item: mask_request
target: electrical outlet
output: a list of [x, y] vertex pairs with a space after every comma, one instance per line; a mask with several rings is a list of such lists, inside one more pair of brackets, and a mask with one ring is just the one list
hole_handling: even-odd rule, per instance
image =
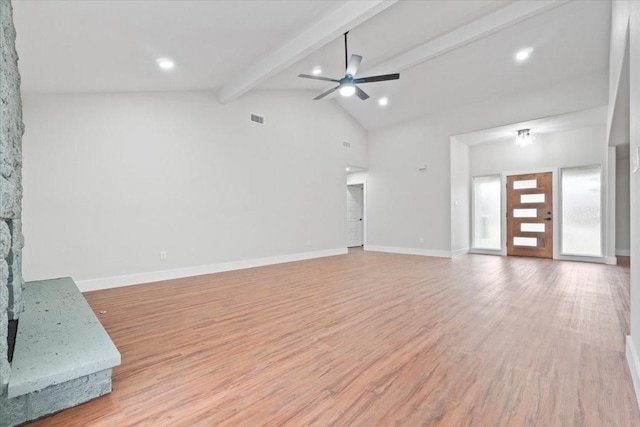
[[160, 260], [162, 261], [166, 261], [167, 259], [167, 252], [165, 251], [160, 251]]
[[424, 244], [424, 238], [422, 237], [419, 238], [419, 243], [422, 244]]
[[308, 240], [307, 241], [307, 246], [311, 246], [312, 243], [310, 239]]

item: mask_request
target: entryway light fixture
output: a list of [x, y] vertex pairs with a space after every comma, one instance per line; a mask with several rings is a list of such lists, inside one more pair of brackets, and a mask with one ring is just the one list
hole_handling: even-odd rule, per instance
[[517, 144], [522, 147], [525, 147], [533, 142], [533, 137], [532, 137], [530, 129], [520, 129], [522, 130], [518, 130], [516, 138], [516, 144]]

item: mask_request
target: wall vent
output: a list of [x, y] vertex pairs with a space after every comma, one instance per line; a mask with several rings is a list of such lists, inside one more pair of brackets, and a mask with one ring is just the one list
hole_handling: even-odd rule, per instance
[[265, 117], [254, 114], [251, 114], [251, 121], [256, 123], [263, 124], [264, 124], [264, 118]]
[[352, 147], [351, 146], [351, 143], [346, 141], [343, 141], [343, 147], [348, 148]]

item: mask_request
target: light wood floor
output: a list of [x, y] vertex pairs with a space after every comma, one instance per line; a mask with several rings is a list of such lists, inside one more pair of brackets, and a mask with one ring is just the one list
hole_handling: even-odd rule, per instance
[[100, 318], [122, 354], [122, 365], [114, 370], [113, 393], [32, 424], [36, 425], [163, 426], [264, 426], [423, 426], [640, 426], [640, 417], [624, 355], [624, 339], [629, 329], [629, 268], [547, 260], [475, 255], [454, 260], [354, 251], [348, 255], [95, 292], [85, 294]]

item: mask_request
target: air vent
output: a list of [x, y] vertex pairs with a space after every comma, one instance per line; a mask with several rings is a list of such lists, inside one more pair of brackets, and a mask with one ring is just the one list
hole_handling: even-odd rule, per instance
[[251, 115], [251, 121], [260, 124], [264, 124], [264, 117], [258, 115], [252, 114]]
[[352, 147], [351, 146], [351, 143], [346, 141], [343, 141], [343, 147], [348, 148]]

